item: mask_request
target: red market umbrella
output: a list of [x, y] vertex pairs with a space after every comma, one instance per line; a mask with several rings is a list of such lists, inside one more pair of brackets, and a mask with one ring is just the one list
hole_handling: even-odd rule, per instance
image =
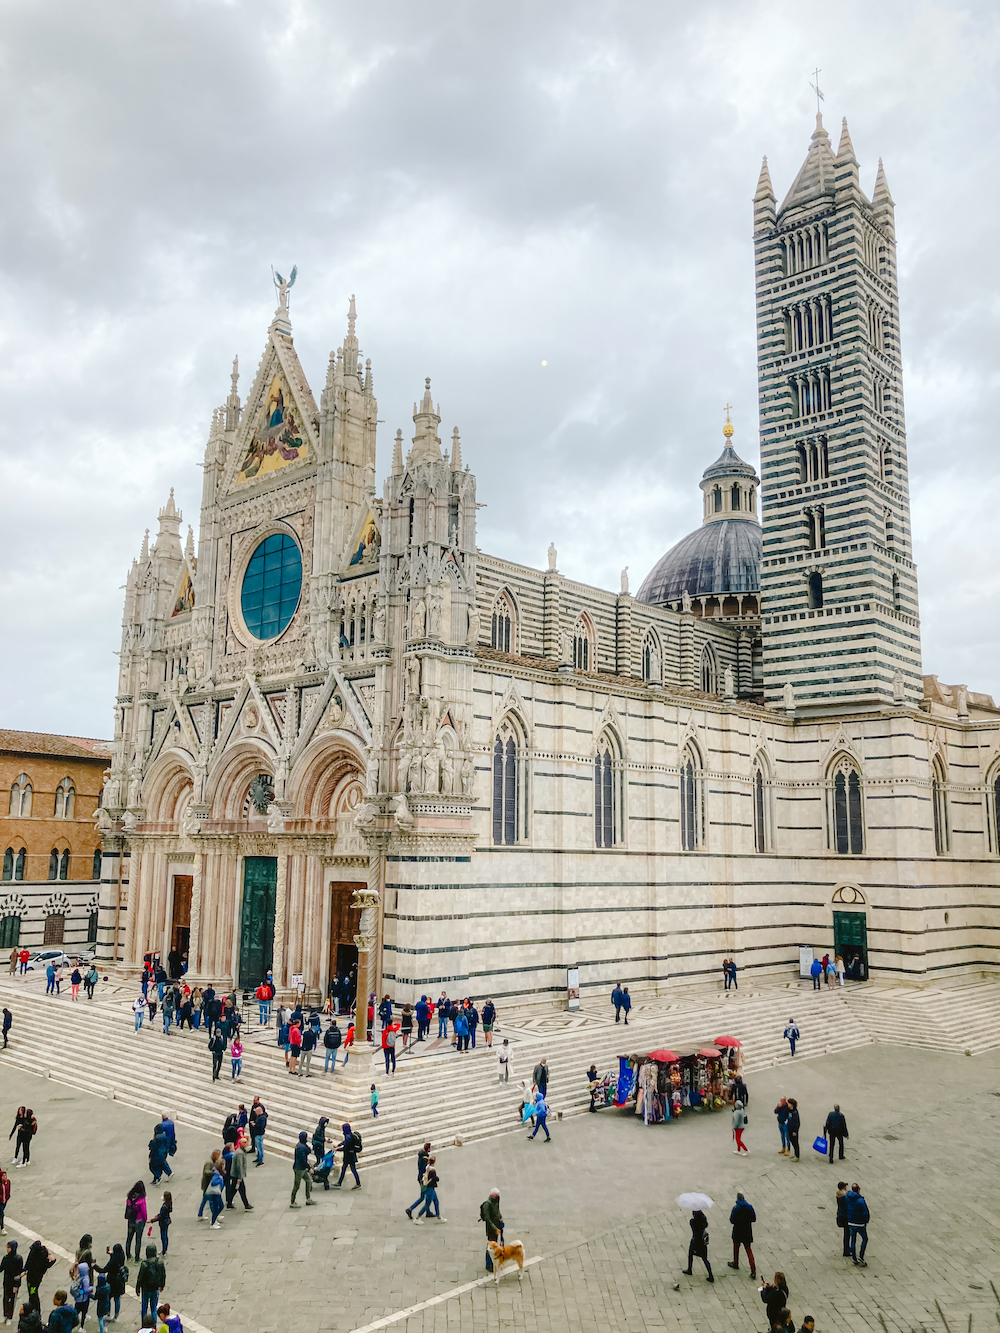
[[698, 1050], [697, 1055], [704, 1058], [716, 1058], [721, 1055], [721, 1051], [718, 1047], [712, 1046], [708, 1046]]
[[671, 1051], [661, 1049], [650, 1053], [648, 1058], [654, 1062], [665, 1063], [672, 1063], [677, 1061], [680, 1057], [675, 1053]]
[[742, 1045], [741, 1041], [731, 1036], [724, 1036], [714, 1038], [714, 1045], [717, 1047], [740, 1048]]

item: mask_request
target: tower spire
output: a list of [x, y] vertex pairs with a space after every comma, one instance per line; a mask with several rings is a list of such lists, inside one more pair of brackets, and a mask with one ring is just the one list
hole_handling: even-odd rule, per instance
[[403, 471], [403, 461], [402, 450], [403, 438], [401, 429], [397, 429], [396, 435], [394, 440], [391, 470], [393, 475], [401, 475]]
[[461, 472], [462, 468], [461, 445], [458, 427], [456, 426], [453, 430], [451, 458], [451, 469], [455, 472]]
[[875, 187], [872, 198], [873, 205], [887, 205], [894, 208], [894, 203], [887, 182], [882, 160], [879, 157]]
[[225, 429], [229, 431], [234, 430], [238, 424], [241, 410], [241, 405], [238, 393], [238, 383], [239, 375], [238, 356], [234, 356], [231, 374], [231, 389], [225, 405]]
[[767, 156], [763, 156], [762, 165], [754, 198], [755, 202], [769, 199], [774, 200], [775, 196], [769, 172]]
[[844, 160], [857, 161], [848, 126], [847, 117], [842, 118], [842, 128], [840, 140], [837, 152], [837, 160]]

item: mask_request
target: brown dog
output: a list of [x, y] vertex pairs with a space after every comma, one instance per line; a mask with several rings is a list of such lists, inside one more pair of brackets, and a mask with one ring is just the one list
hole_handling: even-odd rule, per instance
[[493, 1262], [493, 1273], [495, 1285], [499, 1283], [500, 1269], [503, 1264], [512, 1261], [517, 1263], [519, 1271], [519, 1280], [523, 1280], [523, 1269], [525, 1260], [523, 1244], [519, 1241], [515, 1241], [509, 1244], [503, 1245], [493, 1241], [487, 1241], [487, 1248]]

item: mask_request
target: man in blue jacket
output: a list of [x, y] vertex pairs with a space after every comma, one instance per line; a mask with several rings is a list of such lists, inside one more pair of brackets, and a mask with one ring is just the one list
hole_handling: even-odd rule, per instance
[[814, 958], [813, 962], [810, 969], [814, 990], [821, 990], [821, 979], [823, 971], [822, 964], [819, 959]]
[[617, 982], [611, 994], [611, 1001], [615, 1009], [616, 1017], [615, 1019], [616, 1023], [620, 1021], [620, 1016], [622, 1005], [622, 992], [620, 984]]
[[[867, 1225], [870, 1220], [870, 1214], [866, 1201], [860, 1191], [859, 1185], [855, 1182], [846, 1193], [847, 1217], [850, 1233], [850, 1253], [855, 1266], [867, 1267], [864, 1258], [868, 1242]], [[857, 1251], [857, 1240], [861, 1238], [860, 1255]]]
[[429, 1012], [426, 997], [422, 995], [415, 1006], [415, 1011], [417, 1022], [417, 1041], [423, 1041], [427, 1033], [429, 1026]]

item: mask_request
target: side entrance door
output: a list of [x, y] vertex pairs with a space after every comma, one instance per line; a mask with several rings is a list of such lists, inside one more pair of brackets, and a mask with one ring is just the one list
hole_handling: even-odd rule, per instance
[[277, 857], [245, 857], [240, 939], [239, 984], [241, 989], [256, 988], [272, 966], [277, 876]]
[[835, 953], [840, 954], [844, 961], [847, 979], [866, 980], [868, 976], [867, 932], [865, 912], [833, 911]]

